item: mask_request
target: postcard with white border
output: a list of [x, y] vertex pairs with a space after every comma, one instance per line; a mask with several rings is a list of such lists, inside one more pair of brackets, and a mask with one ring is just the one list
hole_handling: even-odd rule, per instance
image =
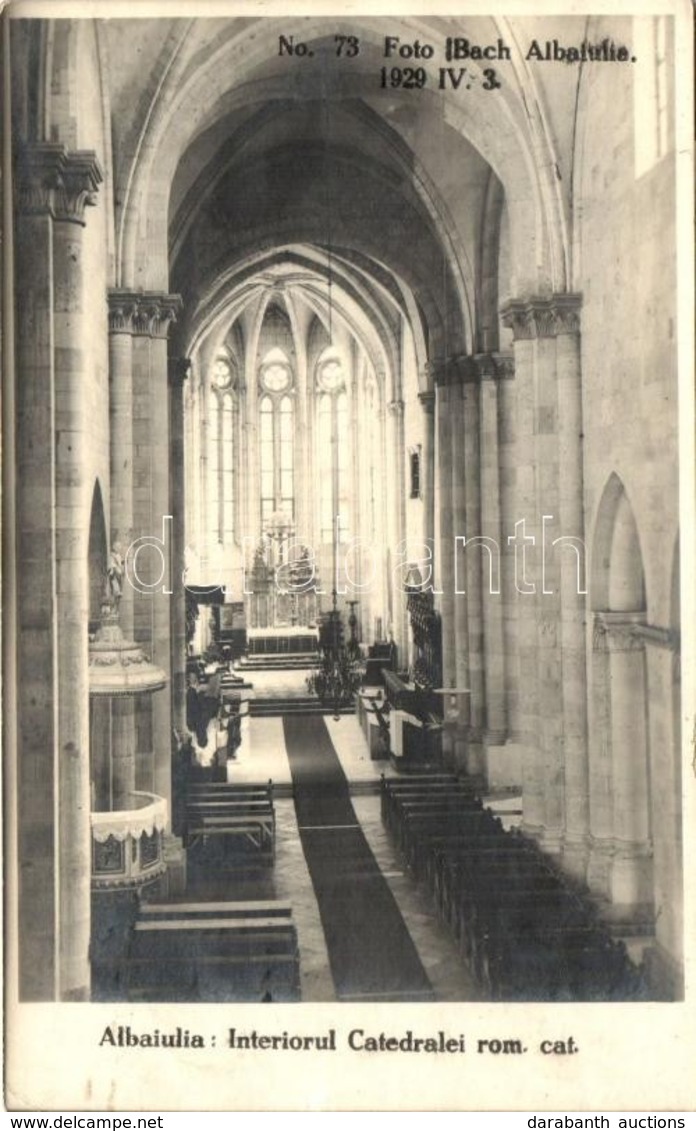
[[16, 0], [3, 9], [3, 675], [6, 1105], [10, 1111], [689, 1110], [696, 1106], [694, 976], [695, 705], [692, 14], [683, 0], [576, 4], [562, 15], [552, 3], [277, 2], [147, 3]]

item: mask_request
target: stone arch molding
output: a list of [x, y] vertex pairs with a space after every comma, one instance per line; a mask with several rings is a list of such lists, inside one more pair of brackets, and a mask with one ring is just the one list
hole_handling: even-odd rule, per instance
[[607, 481], [597, 510], [592, 547], [592, 560], [590, 593], [592, 609], [598, 611], [645, 613], [647, 602], [644, 562], [635, 515], [622, 480], [616, 472], [612, 472]]
[[[117, 174], [116, 197], [123, 202], [118, 219], [117, 252], [119, 285], [137, 285], [141, 215], [148, 214], [154, 229], [148, 233], [148, 246], [166, 246], [166, 209], [161, 207], [179, 158], [193, 138], [212, 121], [229, 93], [229, 85], [221, 89], [219, 76], [234, 75], [237, 91], [269, 58], [269, 46], [287, 26], [285, 22], [268, 19], [260, 35], [257, 21], [226, 30], [206, 48], [197, 40], [195, 24], [191, 21], [181, 32], [151, 99], [126, 147]], [[510, 207], [513, 248], [513, 271], [518, 289], [565, 291], [568, 283], [568, 223], [554, 178], [558, 165], [553, 140], [526, 66], [515, 46], [515, 81], [494, 106], [481, 104], [481, 94], [460, 105], [446, 96], [443, 101], [445, 120], [465, 136], [493, 167], [505, 188]], [[426, 20], [407, 19], [395, 22], [393, 33], [406, 38], [421, 34], [440, 39], [441, 31]], [[359, 33], [366, 43], [380, 44], [385, 26], [374, 19], [357, 18], [351, 22], [351, 33]], [[312, 17], [302, 23], [302, 35], [309, 39], [326, 35], [326, 21]], [[508, 30], [494, 23], [494, 29], [508, 35]]]
[[[303, 299], [327, 329], [326, 265], [317, 249], [297, 247], [276, 249], [251, 258], [240, 278], [240, 265], [221, 275], [203, 296], [188, 322], [179, 328], [185, 339], [184, 352], [191, 353], [199, 350], [206, 339], [222, 342], [232, 321], [238, 318], [248, 304], [255, 302], [261, 304], [254, 318], [259, 329], [270, 297], [264, 289], [270, 278], [269, 271], [280, 258], [285, 266], [285, 285], [290, 295], [295, 287], [301, 290]], [[360, 343], [376, 372], [384, 374], [387, 385], [385, 392], [388, 400], [398, 399], [399, 349], [392, 327], [382, 308], [388, 300], [383, 293], [381, 304], [334, 258], [331, 263], [334, 282], [332, 290], [333, 317]], [[417, 335], [417, 326], [414, 338], [420, 373], [426, 373], [426, 360], [422, 335]], [[396, 307], [410, 321], [412, 310]]]

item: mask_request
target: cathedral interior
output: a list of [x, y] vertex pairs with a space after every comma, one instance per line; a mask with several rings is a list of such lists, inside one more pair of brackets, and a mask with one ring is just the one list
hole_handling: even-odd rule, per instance
[[[11, 19], [14, 310], [5, 344], [13, 360], [4, 413], [15, 422], [5, 441], [5, 716], [8, 958], [21, 1001], [679, 1000], [683, 995], [682, 804], [674, 46], [672, 17], [355, 17]], [[636, 62], [539, 60], [528, 45], [626, 44]], [[466, 58], [441, 69], [446, 41], [468, 45]]]

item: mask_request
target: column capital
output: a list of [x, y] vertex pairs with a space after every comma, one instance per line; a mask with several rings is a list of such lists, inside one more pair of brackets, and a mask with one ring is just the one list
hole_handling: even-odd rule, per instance
[[478, 379], [478, 372], [474, 358], [470, 355], [464, 354], [456, 354], [443, 358], [435, 359], [430, 363], [435, 385], [460, 386], [468, 382]]
[[494, 352], [475, 355], [474, 360], [480, 380], [509, 380], [514, 378], [515, 374], [514, 355]]
[[138, 296], [135, 292], [113, 288], [107, 292], [109, 333], [122, 333], [133, 334], [138, 306]]
[[55, 220], [85, 225], [84, 215], [85, 207], [96, 205], [96, 193], [103, 179], [102, 171], [94, 151], [88, 150], [68, 151], [64, 145], [53, 143], [38, 143], [23, 147], [19, 155], [17, 165], [17, 202], [20, 213], [27, 215], [49, 215]]
[[54, 196], [59, 183], [66, 150], [64, 145], [51, 143], [38, 143], [22, 147], [17, 159], [17, 177], [16, 182], [17, 204], [19, 212], [25, 215], [53, 215]]
[[431, 390], [418, 392], [418, 399], [426, 415], [432, 416], [434, 412], [435, 402], [435, 392]]
[[484, 380], [511, 379], [515, 377], [515, 367], [514, 356], [510, 354], [491, 352], [473, 355], [455, 355], [442, 360], [433, 362], [431, 367], [436, 385], [459, 386], [478, 383]]
[[176, 315], [181, 311], [183, 304], [181, 296], [177, 294], [170, 295], [163, 292], [138, 292], [136, 296], [137, 300], [137, 307], [133, 322], [133, 331], [136, 335], [162, 339], [167, 339], [170, 324], [176, 321]]
[[168, 359], [168, 381], [171, 388], [175, 388], [181, 389], [191, 370], [191, 360], [186, 357], [170, 357]]
[[404, 400], [396, 399], [388, 403], [388, 408], [390, 415], [399, 418], [403, 417], [405, 405]]
[[536, 296], [509, 300], [499, 309], [503, 324], [512, 329], [514, 340], [533, 340], [554, 337], [560, 334], [577, 334], [580, 329], [580, 310], [583, 297], [577, 293], [560, 293], [547, 296]]
[[644, 647], [645, 613], [634, 614], [621, 612], [600, 611], [595, 613], [593, 625], [593, 650], [599, 652], [625, 652], [642, 651]]
[[558, 293], [553, 296], [552, 303], [556, 326], [556, 335], [566, 334], [571, 335], [580, 334], [580, 314], [582, 303], [582, 295], [578, 293]]
[[502, 306], [500, 312], [503, 323], [513, 330], [513, 340], [532, 340], [553, 337], [555, 333], [555, 321], [550, 297], [535, 296], [530, 298], [510, 300]]
[[98, 187], [103, 179], [103, 174], [95, 153], [90, 150], [67, 152], [60, 178], [61, 183], [56, 192], [55, 209], [55, 220], [85, 226], [84, 212], [86, 207], [96, 205]]

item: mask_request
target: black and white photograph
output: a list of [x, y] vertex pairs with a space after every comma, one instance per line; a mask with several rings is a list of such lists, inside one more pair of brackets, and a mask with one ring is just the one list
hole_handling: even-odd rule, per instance
[[[534, 1104], [689, 1106], [696, 1036], [689, 968], [695, 923], [689, 882], [694, 811], [694, 450], [691, 10], [678, 2], [561, 14], [541, 5], [347, 5], [54, 3], [26, 0], [3, 9], [3, 687], [6, 1095], [7, 1108], [178, 1109], [504, 1108]], [[34, 1054], [51, 1031], [44, 1069]]]

